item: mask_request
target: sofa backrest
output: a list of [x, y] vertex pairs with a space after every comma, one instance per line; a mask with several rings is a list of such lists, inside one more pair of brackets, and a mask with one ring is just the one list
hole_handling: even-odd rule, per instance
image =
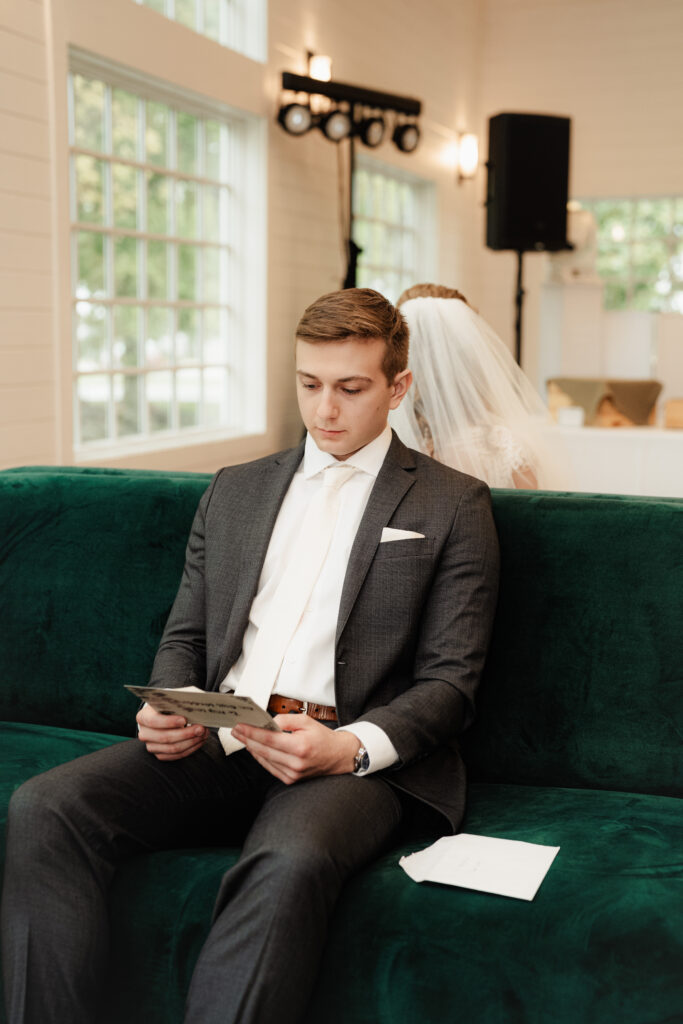
[[198, 474], [175, 475], [132, 471], [60, 469], [52, 472], [40, 469], [0, 472], [0, 674], [0, 718], [127, 735], [134, 733], [136, 702], [123, 683], [145, 684], [181, 576], [185, 546], [196, 506], [211, 477]]
[[[584, 495], [494, 491], [494, 510], [502, 551], [501, 589], [493, 639], [480, 694], [478, 718], [465, 736], [464, 747], [472, 778], [484, 781], [602, 788], [668, 793], [681, 792], [683, 760], [680, 732], [683, 655], [683, 502]], [[0, 718], [131, 735], [136, 702], [123, 688], [123, 683], [145, 683], [182, 571], [185, 545], [195, 508], [210, 479], [209, 475], [43, 468], [0, 472]]]
[[464, 748], [472, 777], [482, 781], [585, 787], [656, 793], [683, 793], [683, 779], [683, 501], [598, 495], [494, 491], [494, 511], [501, 547], [501, 586], [492, 642], [478, 701], [478, 718], [465, 736]]

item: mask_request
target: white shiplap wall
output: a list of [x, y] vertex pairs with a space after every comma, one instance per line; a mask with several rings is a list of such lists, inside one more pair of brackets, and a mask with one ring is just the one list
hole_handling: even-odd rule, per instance
[[0, 466], [22, 463], [49, 462], [55, 461], [55, 384], [52, 313], [50, 157], [49, 146], [47, 58], [42, 0], [1, 0], [0, 5]]

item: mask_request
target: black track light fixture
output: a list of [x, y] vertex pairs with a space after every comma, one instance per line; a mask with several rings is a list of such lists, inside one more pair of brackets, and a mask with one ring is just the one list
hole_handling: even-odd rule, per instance
[[[416, 120], [421, 112], [421, 104], [419, 100], [329, 80], [282, 72], [282, 94], [291, 94], [294, 101], [304, 94], [317, 100], [312, 107], [298, 102], [283, 102], [277, 116], [278, 121], [290, 134], [303, 135], [313, 126], [318, 126], [329, 140], [339, 142], [349, 137], [352, 143], [357, 138], [370, 148], [378, 147], [387, 137], [386, 119], [382, 112], [391, 112], [401, 120], [394, 129], [391, 139], [403, 153], [412, 153], [419, 143], [420, 133]], [[320, 112], [319, 98], [325, 98], [333, 104], [326, 112]]]
[[323, 115], [320, 120], [320, 128], [323, 133], [329, 140], [337, 143], [349, 137], [353, 130], [353, 121], [349, 112], [336, 108]]
[[398, 124], [395, 127], [392, 136], [393, 141], [399, 150], [406, 153], [412, 153], [417, 147], [420, 137], [420, 130], [416, 123], [409, 122]]
[[371, 116], [362, 119], [358, 124], [356, 129], [359, 137], [364, 144], [370, 148], [374, 148], [380, 145], [384, 140], [386, 129], [386, 125], [384, 119], [380, 116]]
[[313, 115], [309, 106], [304, 104], [294, 102], [283, 106], [279, 109], [277, 120], [288, 133], [297, 136], [303, 135], [312, 127], [313, 121]]
[[[347, 267], [342, 288], [356, 287], [356, 263], [361, 250], [353, 237], [354, 207], [353, 191], [356, 139], [371, 148], [377, 147], [385, 140], [387, 133], [387, 112], [397, 118], [392, 135], [393, 143], [404, 153], [412, 153], [419, 143], [420, 135], [417, 119], [421, 113], [421, 101], [411, 98], [330, 80], [329, 59], [318, 77], [312, 76], [314, 54], [309, 53], [309, 75], [300, 75], [288, 72], [282, 72], [282, 96], [277, 118], [282, 127], [291, 134], [304, 135], [312, 127], [319, 127], [326, 138], [338, 144], [348, 139], [349, 153], [346, 170], [348, 178], [348, 198], [343, 212], [344, 242], [347, 255]], [[309, 103], [296, 102], [303, 95], [309, 97]], [[342, 161], [338, 160], [338, 167], [341, 176]]]

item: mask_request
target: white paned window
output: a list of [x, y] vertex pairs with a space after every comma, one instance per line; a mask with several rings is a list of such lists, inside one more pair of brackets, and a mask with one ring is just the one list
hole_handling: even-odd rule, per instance
[[138, 4], [145, 6], [174, 21], [224, 46], [257, 60], [265, 61], [265, 39], [266, 7], [265, 0], [134, 0]]
[[580, 200], [581, 207], [592, 212], [597, 223], [597, 269], [605, 283], [604, 304], [606, 309], [615, 310], [635, 309], [656, 312], [683, 312], [683, 196], [628, 199]]
[[248, 149], [246, 120], [220, 109], [182, 101], [182, 97], [122, 76], [87, 73], [74, 67], [69, 77], [74, 438], [75, 449], [83, 453], [100, 446], [119, 448], [200, 441], [215, 436], [238, 436], [261, 428], [262, 396], [254, 392], [253, 353], [259, 342], [247, 331], [248, 311], [244, 309], [244, 252], [248, 226], [244, 218]]
[[375, 165], [364, 161], [356, 170], [354, 176], [354, 240], [362, 250], [358, 261], [357, 286], [374, 288], [392, 301], [396, 301], [405, 288], [431, 276], [435, 244], [432, 212], [433, 188], [429, 183], [382, 165]]

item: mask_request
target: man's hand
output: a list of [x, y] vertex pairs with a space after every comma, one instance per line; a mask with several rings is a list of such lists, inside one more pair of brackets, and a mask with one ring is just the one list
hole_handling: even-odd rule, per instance
[[209, 730], [200, 725], [189, 726], [184, 716], [162, 714], [148, 705], [144, 705], [137, 714], [136, 719], [139, 728], [137, 737], [145, 744], [148, 751], [163, 761], [173, 761], [189, 756], [201, 747], [209, 735]]
[[253, 757], [271, 774], [288, 785], [304, 779], [317, 776], [349, 773], [353, 771], [354, 759], [361, 743], [351, 732], [332, 730], [305, 714], [277, 715], [275, 721], [284, 732], [278, 732], [238, 723], [232, 731], [234, 737], [244, 744]]

